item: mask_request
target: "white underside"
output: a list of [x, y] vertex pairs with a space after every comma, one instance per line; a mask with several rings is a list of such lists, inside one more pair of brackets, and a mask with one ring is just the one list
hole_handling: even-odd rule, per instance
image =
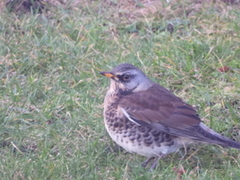
[[166, 145], [163, 143], [162, 142], [160, 147], [159, 147], [153, 144], [152, 145], [148, 147], [141, 144], [140, 146], [138, 143], [139, 142], [134, 142], [129, 140], [126, 136], [126, 138], [124, 138], [119, 135], [117, 135], [107, 128], [107, 130], [110, 136], [116, 143], [127, 151], [132, 153], [136, 153], [143, 156], [150, 157], [157, 157], [164, 154], [165, 155], [170, 154], [175, 152], [180, 148], [184, 147], [192, 142], [189, 141], [189, 139], [183, 138], [177, 138], [173, 141], [175, 141], [174, 145], [170, 146]]

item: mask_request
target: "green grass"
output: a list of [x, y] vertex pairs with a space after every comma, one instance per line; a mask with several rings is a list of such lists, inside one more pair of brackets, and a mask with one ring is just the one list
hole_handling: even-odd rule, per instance
[[[159, 16], [155, 19], [134, 19], [133, 22], [117, 21], [114, 17], [114, 6], [106, 7], [102, 2], [89, 2], [88, 6], [81, 6], [73, 8], [65, 7], [53, 9], [55, 13], [32, 14], [30, 13], [19, 16], [4, 10], [0, 12], [0, 100], [1, 104], [0, 115], [0, 173], [1, 179], [67, 179], [134, 179], [138, 180], [153, 179], [176, 179], [177, 175], [173, 168], [184, 167], [185, 171], [181, 179], [239, 179], [240, 158], [238, 150], [223, 148], [215, 146], [192, 146], [184, 157], [178, 153], [168, 156], [162, 160], [154, 172], [147, 171], [140, 166], [145, 158], [134, 154], [130, 154], [118, 149], [109, 137], [104, 127], [102, 114], [104, 97], [109, 83], [107, 79], [99, 75], [99, 71], [108, 70], [123, 62], [131, 63], [143, 69], [153, 80], [166, 87], [189, 103], [195, 105], [205, 124], [222, 134], [240, 141], [240, 110], [240, 51], [239, 47], [240, 39], [240, 10], [222, 5], [220, 10], [212, 6], [207, 6], [190, 17], [174, 15], [174, 9], [180, 6], [173, 6], [172, 16]], [[171, 21], [188, 22], [177, 26], [173, 34], [163, 28]], [[232, 70], [222, 73], [217, 70], [224, 66], [229, 66]]]

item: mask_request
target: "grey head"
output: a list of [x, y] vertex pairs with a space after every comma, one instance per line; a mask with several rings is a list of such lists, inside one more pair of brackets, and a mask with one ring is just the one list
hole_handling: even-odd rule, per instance
[[110, 90], [115, 91], [133, 92], [137, 92], [145, 90], [152, 86], [154, 83], [150, 80], [148, 78], [140, 69], [132, 65], [132, 64], [125, 63], [117, 66], [110, 71], [106, 72], [101, 72], [101, 74], [107, 77], [111, 78]]

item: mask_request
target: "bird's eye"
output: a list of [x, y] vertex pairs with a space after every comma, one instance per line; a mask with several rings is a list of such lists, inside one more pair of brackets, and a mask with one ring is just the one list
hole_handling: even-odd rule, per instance
[[123, 78], [124, 81], [127, 81], [132, 77], [128, 74], [124, 74], [122, 78]]

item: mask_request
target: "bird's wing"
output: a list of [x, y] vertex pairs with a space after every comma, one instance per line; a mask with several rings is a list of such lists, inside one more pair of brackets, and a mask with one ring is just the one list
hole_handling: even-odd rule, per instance
[[195, 137], [196, 140], [200, 138], [198, 134], [194, 134], [195, 129], [198, 127], [201, 121], [194, 108], [191, 106], [185, 103], [179, 98], [172, 94], [171, 92], [157, 84], [155, 84], [146, 91], [132, 93], [127, 95], [123, 95], [119, 102], [119, 106], [125, 116], [130, 120], [140, 125], [145, 125], [153, 127], [163, 132], [171, 134], [175, 136], [190, 137]]

